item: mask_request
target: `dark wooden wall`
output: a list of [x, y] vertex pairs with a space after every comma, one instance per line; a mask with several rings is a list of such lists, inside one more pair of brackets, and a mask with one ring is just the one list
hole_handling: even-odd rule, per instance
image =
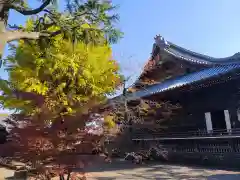
[[179, 92], [176, 90], [166, 94], [164, 98], [169, 100], [173, 103], [180, 103], [182, 107], [182, 113], [175, 115], [172, 120], [163, 123], [164, 126], [169, 126], [169, 131], [184, 131], [201, 130], [206, 129], [205, 118], [205, 112], [212, 112], [218, 110], [225, 111], [223, 110], [228, 110], [230, 114], [230, 117], [232, 128], [240, 128], [240, 122], [237, 118], [237, 108], [239, 107], [240, 97], [239, 89], [240, 87], [240, 79], [234, 79], [236, 80], [229, 81], [224, 83], [218, 84], [205, 88], [196, 89], [191, 91], [183, 91]]

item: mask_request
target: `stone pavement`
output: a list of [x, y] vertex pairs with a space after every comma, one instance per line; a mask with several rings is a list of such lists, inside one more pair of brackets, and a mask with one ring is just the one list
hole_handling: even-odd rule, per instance
[[89, 169], [89, 173], [87, 173], [88, 180], [144, 180], [148, 179], [161, 180], [240, 180], [240, 171], [236, 172], [235, 171], [219, 170], [213, 169], [197, 168], [193, 168], [185, 166], [163, 165], [129, 165], [125, 168], [121, 167], [119, 168], [115, 165], [111, 164], [112, 167], [99, 167], [99, 169], [96, 167], [95, 171]]
[[[121, 162], [119, 163], [116, 162], [111, 164], [101, 164], [93, 166], [87, 169], [87, 180], [144, 180], [148, 179], [161, 180], [240, 180], [240, 171], [232, 171], [212, 169], [193, 167], [182, 166], [170, 165], [159, 165], [155, 164], [149, 165], [134, 165], [130, 163]], [[13, 176], [14, 171], [6, 169], [7, 168], [0, 167], [0, 180], [5, 180], [5, 178]]]
[[4, 167], [0, 167], [0, 180], [5, 180], [5, 178], [8, 178], [13, 177], [14, 173], [14, 170], [11, 170]]

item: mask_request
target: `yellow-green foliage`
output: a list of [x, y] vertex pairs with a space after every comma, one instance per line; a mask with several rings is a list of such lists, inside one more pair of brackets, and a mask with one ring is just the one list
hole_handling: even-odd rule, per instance
[[104, 118], [104, 123], [105, 127], [107, 127], [109, 129], [114, 128], [116, 124], [115, 124], [114, 120], [114, 116], [111, 116], [109, 115]]
[[24, 41], [20, 41], [18, 46], [13, 53], [6, 61], [11, 68], [9, 68], [9, 84], [1, 80], [0, 87], [5, 94], [5, 95], [1, 97], [2, 103], [5, 108], [24, 110], [33, 111], [40, 110], [32, 107], [33, 106], [27, 107], [30, 102], [17, 99], [13, 95], [10, 90], [13, 89], [24, 92], [32, 92], [41, 95], [45, 97], [45, 104], [48, 110], [57, 113], [64, 108], [66, 112], [64, 113], [73, 113], [91, 100], [96, 99], [100, 101], [105, 99], [106, 95], [114, 93], [116, 88], [119, 84], [120, 80], [120, 75], [118, 74], [119, 68], [115, 60], [112, 59], [112, 53], [111, 48], [107, 45], [97, 46], [85, 45], [84, 43], [78, 42], [73, 45], [71, 41], [63, 40], [62, 35], [55, 37], [53, 46], [48, 47], [43, 51], [37, 43], [27, 43]]

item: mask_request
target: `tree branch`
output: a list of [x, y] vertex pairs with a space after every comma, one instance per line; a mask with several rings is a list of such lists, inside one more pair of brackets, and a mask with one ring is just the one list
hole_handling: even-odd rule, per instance
[[14, 6], [14, 5], [10, 7], [10, 8], [15, 10], [20, 13], [24, 15], [32, 15], [37, 14], [44, 10], [51, 2], [51, 0], [45, 0], [45, 2], [39, 7], [35, 9], [26, 9], [22, 7]]
[[45, 33], [47, 34], [43, 33], [37, 32], [32, 32], [16, 31], [7, 31], [4, 36], [6, 37], [6, 41], [9, 42], [16, 40], [23, 39], [38, 39], [42, 36], [49, 36], [49, 34]]
[[62, 31], [61, 30], [57, 30], [57, 31], [51, 33], [50, 36], [50, 37], [54, 37], [62, 33]]

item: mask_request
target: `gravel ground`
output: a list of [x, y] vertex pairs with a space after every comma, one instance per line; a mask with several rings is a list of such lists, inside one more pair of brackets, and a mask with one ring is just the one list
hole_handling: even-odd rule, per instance
[[124, 165], [124, 163], [112, 163], [114, 164], [106, 165], [96, 166], [89, 169], [87, 174], [88, 180], [143, 180], [147, 179], [164, 180], [240, 180], [240, 171], [232, 171], [212, 169], [198, 168], [189, 167], [185, 166], [163, 165], [132, 165], [128, 164]]
[[[87, 180], [144, 180], [148, 179], [163, 180], [240, 180], [240, 171], [233, 171], [223, 170], [211, 169], [192, 167], [183, 166], [167, 165], [158, 165], [154, 164], [148, 165], [134, 165], [130, 163], [122, 162], [114, 162], [110, 164], [99, 164], [86, 169]], [[12, 177], [14, 172], [5, 168], [0, 167], [0, 180], [9, 179], [6, 177]]]

